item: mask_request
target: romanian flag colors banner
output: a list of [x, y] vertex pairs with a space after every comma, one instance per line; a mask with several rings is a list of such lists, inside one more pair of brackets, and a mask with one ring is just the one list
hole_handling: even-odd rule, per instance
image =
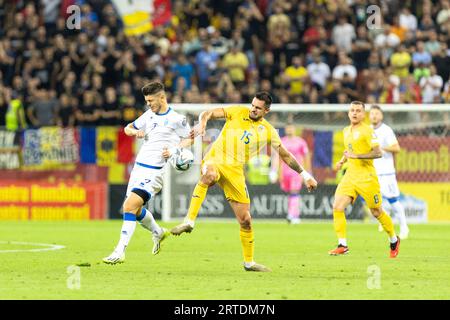
[[114, 127], [97, 127], [96, 141], [97, 165], [103, 166], [107, 166], [113, 163], [117, 162], [118, 154], [117, 142], [118, 138], [118, 128]]
[[96, 164], [96, 128], [90, 127], [81, 127], [80, 130], [80, 146], [81, 144], [80, 153], [80, 159], [81, 163], [90, 164]]
[[117, 161], [120, 163], [129, 163], [133, 161], [134, 159], [134, 154], [133, 145], [135, 138], [130, 136], [127, 136], [124, 131], [122, 127], [118, 132], [118, 154]]

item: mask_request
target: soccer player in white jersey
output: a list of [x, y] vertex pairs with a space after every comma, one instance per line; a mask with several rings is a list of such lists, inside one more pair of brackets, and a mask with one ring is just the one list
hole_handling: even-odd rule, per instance
[[160, 244], [165, 238], [169, 232], [157, 224], [150, 211], [144, 208], [145, 204], [156, 194], [161, 190], [164, 170], [169, 156], [179, 148], [190, 146], [193, 141], [189, 138], [190, 128], [185, 116], [179, 114], [168, 106], [163, 84], [159, 82], [152, 82], [142, 87], [142, 93], [149, 108], [146, 112], [133, 122], [127, 125], [124, 130], [126, 135], [144, 139], [143, 143], [136, 158], [135, 164], [131, 173], [123, 206], [123, 223], [119, 242], [110, 256], [103, 259], [105, 263], [111, 264], [122, 263], [125, 259], [125, 250], [135, 230], [137, 221], [146, 229], [151, 231], [154, 243], [153, 254], [157, 254], [160, 249]]
[[383, 122], [383, 113], [381, 108], [377, 105], [373, 105], [370, 110], [370, 121], [377, 136], [382, 150], [382, 158], [376, 159], [374, 161], [374, 165], [376, 169], [381, 189], [381, 195], [388, 201], [382, 201], [386, 211], [397, 216], [400, 223], [400, 231], [399, 238], [404, 239], [408, 238], [409, 230], [406, 220], [405, 213], [403, 206], [399, 200], [400, 192], [397, 183], [394, 162], [394, 153], [400, 152], [400, 147], [395, 134], [391, 128]]

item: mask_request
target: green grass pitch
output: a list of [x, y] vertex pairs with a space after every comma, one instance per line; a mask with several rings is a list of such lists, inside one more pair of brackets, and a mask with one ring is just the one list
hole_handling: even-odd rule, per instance
[[[254, 221], [255, 237], [255, 260], [272, 268], [272, 273], [250, 273], [243, 270], [238, 226], [236, 222], [216, 222], [199, 220], [194, 231], [179, 237], [170, 236], [163, 244], [160, 254], [156, 256], [151, 255], [152, 242], [149, 232], [138, 226], [128, 249], [125, 263], [113, 266], [100, 263], [101, 259], [111, 252], [119, 237], [121, 221], [69, 222], [0, 222], [0, 299], [206, 299], [431, 299], [450, 299], [450, 224], [412, 225], [409, 239], [402, 242], [398, 259], [388, 259], [388, 243], [386, 235], [378, 232], [376, 224], [348, 223], [348, 232], [350, 253], [346, 256], [332, 257], [327, 255], [327, 251], [334, 247], [336, 242], [332, 223], [306, 223], [299, 225], [289, 225], [279, 222]], [[6, 241], [59, 244], [66, 247], [60, 250], [40, 252], [2, 252], [6, 250], [36, 249], [36, 246], [4, 243]], [[69, 289], [67, 284], [74, 275], [70, 265], [91, 264], [80, 268], [80, 289]], [[375, 277], [379, 270], [380, 288], [376, 288], [377, 283]], [[171, 228], [175, 223], [163, 224]]]

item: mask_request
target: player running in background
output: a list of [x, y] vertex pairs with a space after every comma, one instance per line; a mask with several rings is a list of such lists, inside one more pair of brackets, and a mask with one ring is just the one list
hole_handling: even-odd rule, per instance
[[382, 152], [382, 158], [376, 159], [374, 161], [374, 165], [376, 169], [380, 185], [383, 198], [387, 200], [383, 202], [384, 209], [390, 212], [398, 217], [400, 224], [400, 231], [399, 236], [402, 240], [408, 238], [409, 230], [406, 220], [405, 213], [403, 206], [399, 200], [400, 192], [397, 183], [394, 162], [394, 153], [400, 152], [400, 147], [395, 134], [393, 130], [383, 122], [383, 113], [380, 107], [376, 105], [373, 105], [370, 110], [370, 121], [377, 137], [379, 141]]
[[268, 92], [260, 92], [255, 95], [250, 108], [240, 106], [214, 109], [203, 112], [200, 117], [200, 122], [193, 131], [193, 136], [204, 134], [208, 121], [212, 119], [225, 119], [226, 122], [220, 134], [203, 160], [201, 170], [201, 177], [194, 190], [188, 212], [184, 222], [171, 230], [172, 234], [177, 235], [192, 231], [194, 227], [194, 222], [207, 193], [208, 188], [217, 182], [224, 191], [226, 197], [240, 225], [240, 237], [244, 260], [244, 270], [249, 271], [272, 271], [268, 268], [254, 262], [254, 237], [250, 212], [250, 200], [245, 181], [244, 170], [244, 165], [250, 159], [271, 147], [278, 153], [280, 158], [299, 174], [301, 174], [309, 191], [316, 189], [317, 183], [313, 177], [305, 171], [292, 154], [283, 146], [277, 132], [264, 117], [270, 110], [272, 99]]
[[[289, 223], [294, 224], [300, 223], [300, 191], [302, 187], [302, 177], [288, 166], [284, 161], [281, 168], [280, 183], [281, 189], [288, 194], [288, 214], [287, 219]], [[311, 160], [308, 147], [306, 141], [300, 137], [296, 135], [296, 128], [292, 123], [286, 126], [285, 131], [286, 135], [280, 139], [282, 143], [285, 147], [296, 159], [300, 163], [304, 164], [304, 167], [308, 172], [311, 168]], [[275, 161], [276, 165], [279, 162]]]
[[368, 125], [363, 122], [365, 118], [365, 107], [364, 103], [357, 101], [352, 101], [348, 114], [351, 125], [344, 128], [344, 144], [345, 148], [344, 155], [340, 161], [336, 164], [336, 169], [340, 170], [344, 163], [348, 161], [348, 169], [336, 189], [333, 207], [334, 228], [338, 238], [338, 246], [336, 249], [329, 251], [329, 255], [340, 255], [348, 253], [348, 249], [346, 235], [346, 223], [345, 210], [348, 205], [355, 201], [358, 195], [364, 199], [373, 216], [378, 219], [384, 230], [388, 233], [390, 242], [390, 257], [395, 258], [398, 254], [399, 250], [400, 240], [396, 235], [392, 221], [390, 216], [383, 211], [382, 206], [382, 199], [380, 191], [380, 187], [375, 168], [373, 164], [373, 159], [377, 158], [381, 158], [382, 154], [379, 143], [373, 129]]
[[163, 84], [159, 82], [152, 82], [142, 87], [142, 93], [149, 109], [136, 120], [125, 127], [125, 134], [145, 140], [137, 155], [135, 164], [131, 173], [123, 206], [123, 223], [119, 242], [110, 256], [103, 259], [105, 263], [111, 264], [122, 263], [125, 259], [125, 250], [135, 230], [137, 220], [145, 229], [151, 231], [154, 244], [152, 252], [156, 255], [160, 249], [160, 244], [169, 233], [157, 224], [150, 211], [144, 208], [145, 204], [157, 193], [161, 190], [164, 170], [168, 153], [167, 147], [172, 152], [177, 148], [191, 145], [191, 139], [183, 139], [190, 135], [190, 128], [185, 117], [177, 113], [168, 106]]

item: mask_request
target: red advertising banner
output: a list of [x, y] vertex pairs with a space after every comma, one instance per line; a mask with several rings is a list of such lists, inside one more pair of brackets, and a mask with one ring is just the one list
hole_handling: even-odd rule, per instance
[[0, 220], [78, 220], [107, 219], [108, 189], [107, 183], [103, 182], [70, 182], [50, 183], [35, 181], [20, 182], [14, 181], [0, 181]]
[[401, 147], [401, 151], [395, 155], [395, 161], [398, 180], [406, 182], [450, 182], [450, 137], [407, 136], [398, 138]]

